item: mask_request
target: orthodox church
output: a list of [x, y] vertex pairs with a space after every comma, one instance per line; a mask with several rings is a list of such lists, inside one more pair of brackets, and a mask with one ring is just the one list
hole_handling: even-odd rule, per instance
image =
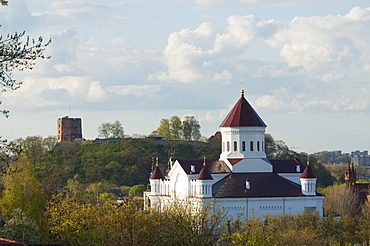
[[305, 166], [298, 159], [290, 160], [270, 160], [266, 158], [265, 147], [265, 131], [266, 125], [249, 103], [244, 96], [243, 90], [241, 96], [224, 120], [220, 126], [222, 138], [222, 151], [219, 159], [208, 159], [198, 160], [182, 159], [170, 160], [168, 173], [165, 177], [157, 164], [149, 178], [151, 190], [145, 194], [148, 205], [152, 208], [161, 208], [174, 201], [186, 201], [195, 202], [203, 206], [212, 205], [223, 207], [229, 216], [236, 216], [241, 214], [245, 216], [261, 216], [266, 213], [275, 214], [295, 213], [306, 212], [310, 213], [316, 210], [322, 217], [323, 213], [323, 202], [324, 196], [316, 192], [316, 177], [309, 164]]

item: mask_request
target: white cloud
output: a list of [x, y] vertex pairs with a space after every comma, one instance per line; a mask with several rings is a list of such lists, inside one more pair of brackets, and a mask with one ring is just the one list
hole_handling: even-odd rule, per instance
[[359, 8], [353, 8], [347, 15], [327, 16], [322, 17], [318, 16], [310, 17], [296, 17], [289, 23], [281, 23], [280, 29], [271, 37], [267, 39], [267, 43], [272, 47], [280, 49], [280, 54], [286, 61], [290, 67], [299, 67], [308, 72], [313, 72], [322, 73], [322, 80], [340, 79], [342, 76], [327, 76], [327, 70], [332, 70], [329, 68], [344, 69], [351, 68], [355, 64], [361, 67], [365, 67], [369, 62], [370, 49], [368, 45], [370, 41], [370, 36], [363, 34], [368, 32], [367, 30], [370, 23], [370, 8], [365, 9]]
[[228, 113], [230, 109], [224, 109], [222, 110], [208, 111], [204, 114], [200, 114], [199, 119], [199, 121], [204, 122], [217, 122], [221, 123], [221, 121], [225, 118]]
[[318, 76], [318, 78], [325, 82], [329, 82], [336, 81], [342, 78], [343, 78], [344, 75], [343, 74], [336, 71], [334, 71], [332, 72], [326, 73], [322, 75]]
[[277, 98], [277, 96], [273, 95], [264, 95], [260, 97], [255, 101], [255, 106], [258, 108], [265, 108], [274, 110], [278, 110], [285, 109], [287, 105], [284, 102]]
[[110, 92], [123, 96], [129, 95], [133, 95], [137, 97], [146, 96], [144, 95], [154, 96], [157, 92], [161, 91], [161, 87], [158, 85], [121, 85], [119, 86], [110, 86], [106, 89]]
[[87, 101], [96, 102], [100, 101], [105, 98], [106, 94], [102, 87], [101, 87], [99, 82], [97, 81], [95, 81], [90, 84], [87, 94]]
[[327, 109], [335, 111], [363, 111], [368, 109], [369, 107], [369, 100], [366, 98], [358, 99], [358, 100], [354, 102], [345, 95], [343, 95], [336, 99], [328, 99], [314, 100], [308, 103], [306, 107], [313, 107], [315, 108], [325, 106]]
[[[167, 67], [167, 72], [160, 71], [150, 76], [151, 79], [157, 79], [163, 81], [175, 81], [189, 83], [202, 80], [209, 80], [220, 75], [225, 71], [225, 67], [218, 71], [223, 64], [229, 63], [229, 60], [240, 52], [252, 41], [255, 36], [255, 26], [257, 22], [256, 18], [252, 16], [232, 16], [228, 18], [228, 25], [223, 34], [216, 34], [211, 23], [206, 22], [201, 24], [194, 30], [185, 29], [171, 34], [168, 39], [168, 43], [164, 51], [164, 60]], [[222, 63], [217, 66], [214, 65]]]

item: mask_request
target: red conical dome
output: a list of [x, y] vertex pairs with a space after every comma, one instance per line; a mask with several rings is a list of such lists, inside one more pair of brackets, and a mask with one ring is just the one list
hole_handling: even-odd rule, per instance
[[244, 97], [244, 94], [242, 93], [241, 97], [234, 106], [221, 124], [220, 127], [236, 127], [253, 126], [257, 126], [266, 127], [266, 125], [256, 112]]

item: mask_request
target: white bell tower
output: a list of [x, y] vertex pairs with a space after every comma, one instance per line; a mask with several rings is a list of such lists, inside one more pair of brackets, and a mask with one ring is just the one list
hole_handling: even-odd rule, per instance
[[222, 151], [219, 159], [225, 161], [233, 172], [272, 172], [272, 164], [267, 160], [265, 150], [265, 131], [266, 125], [256, 112], [244, 97], [244, 90], [242, 90], [240, 98], [231, 110], [220, 126], [222, 137]]

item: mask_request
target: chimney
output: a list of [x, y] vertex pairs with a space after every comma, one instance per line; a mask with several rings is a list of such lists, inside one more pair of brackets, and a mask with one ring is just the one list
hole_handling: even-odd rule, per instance
[[195, 173], [195, 165], [191, 165], [191, 171], [190, 169], [191, 173]]
[[244, 182], [246, 182], [245, 185], [247, 190], [251, 189], [250, 188], [250, 181], [248, 179]]

